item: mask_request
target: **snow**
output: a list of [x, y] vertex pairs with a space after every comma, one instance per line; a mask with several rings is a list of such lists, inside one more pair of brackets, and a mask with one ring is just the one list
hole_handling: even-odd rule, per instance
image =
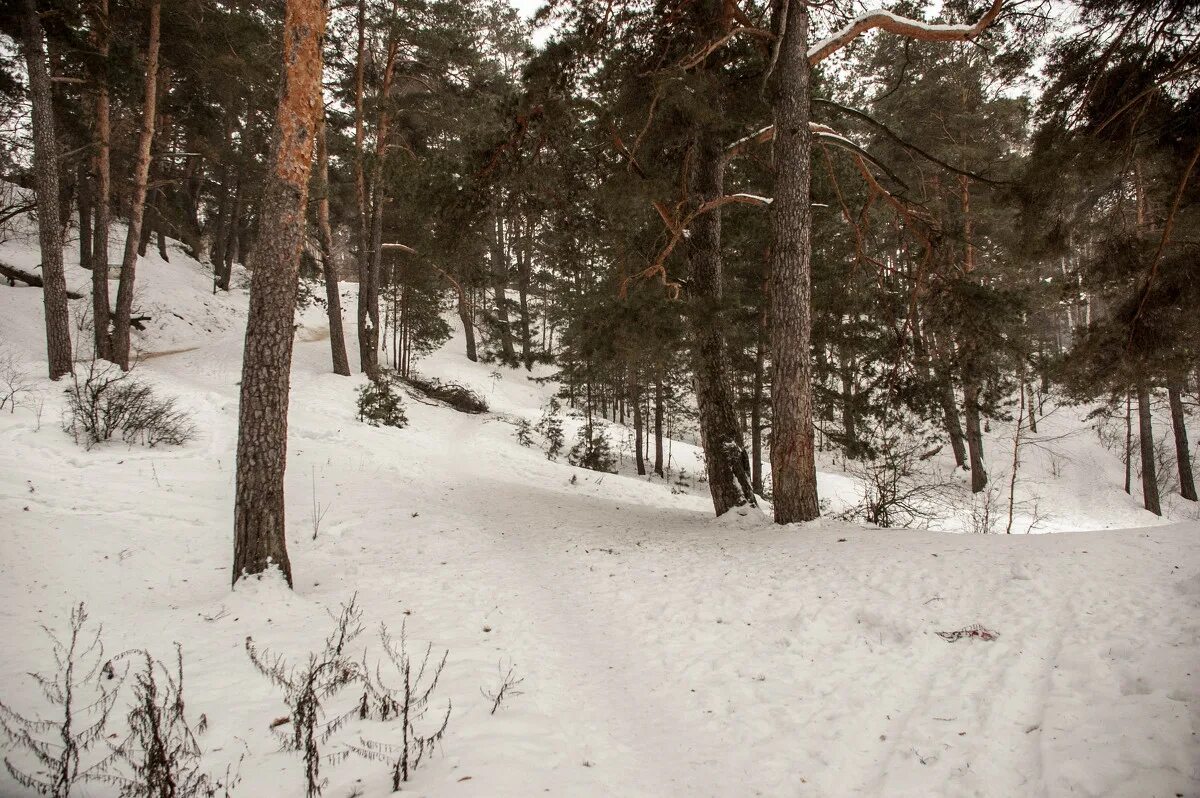
[[[0, 617], [7, 645], [0, 649], [0, 698], [25, 712], [41, 706], [25, 672], [47, 668], [48, 650], [38, 624], [59, 628], [73, 602], [85, 601], [112, 652], [139, 645], [168, 658], [173, 640], [184, 644], [189, 711], [209, 719], [202, 741], [213, 771], [244, 755], [239, 796], [301, 796], [300, 759], [280, 750], [267, 726], [286, 711], [270, 684], [248, 664], [245, 638], [298, 660], [327, 634], [330, 612], [356, 593], [368, 626], [407, 624], [411, 639], [451, 652], [433, 704], [454, 703], [446, 742], [404, 789], [429, 796], [741, 796], [1167, 796], [1200, 794], [1200, 560], [1196, 519], [1157, 520], [1121, 491], [1121, 466], [1067, 409], [1044, 419], [1045, 448], [1027, 451], [1023, 497], [1037, 492], [1058, 534], [1004, 536], [864, 528], [826, 518], [804, 527], [778, 528], [757, 510], [713, 520], [702, 483], [674, 493], [670, 482], [576, 469], [515, 442], [513, 418], [537, 419], [553, 387], [531, 382], [525, 372], [466, 361], [459, 336], [417, 367], [425, 374], [470, 383], [495, 412], [475, 417], [409, 400], [406, 429], [371, 428], [354, 420], [354, 391], [362, 379], [331, 375], [321, 308], [305, 311], [298, 328], [289, 423], [288, 526], [296, 590], [271, 577], [229, 588], [235, 439], [246, 292], [213, 295], [206, 269], [174, 248], [167, 264], [152, 251], [139, 267], [139, 308], [155, 318], [137, 343], [146, 355], [136, 372], [191, 411], [201, 436], [181, 449], [79, 448], [59, 429], [60, 387], [45, 381], [40, 292], [0, 286], [0, 347], [30, 367], [46, 406], [0, 413]], [[390, 794], [385, 765], [353, 759], [324, 767], [330, 796]], [[497, 665], [512, 662], [524, 683], [494, 716], [480, 691], [497, 687]], [[848, 475], [826, 470], [820, 491], [838, 507], [853, 501], [857, 486]], [[27, 233], [0, 245], [0, 258], [26, 268], [36, 264], [36, 244]], [[996, 424], [988, 441], [993, 477], [1001, 480], [1011, 428]], [[999, 638], [946, 641], [936, 634], [980, 623]], [[698, 474], [694, 446], [672, 441], [674, 461]], [[310, 514], [314, 485], [326, 514], [314, 540]], [[67, 252], [70, 283], [85, 289], [88, 278]], [[354, 742], [362, 729], [351, 725], [330, 743]], [[0, 795], [18, 789], [4, 773]], [[95, 784], [86, 795], [113, 795]]]

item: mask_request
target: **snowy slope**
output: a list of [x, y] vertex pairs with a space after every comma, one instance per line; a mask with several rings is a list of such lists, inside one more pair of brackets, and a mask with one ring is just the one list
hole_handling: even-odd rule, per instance
[[[369, 626], [384, 622], [451, 654], [434, 706], [450, 698], [455, 706], [444, 745], [405, 789], [434, 796], [835, 796], [1200, 795], [1200, 559], [1195, 522], [1160, 525], [1121, 492], [1112, 457], [1088, 433], [1060, 442], [1072, 462], [1053, 480], [1031, 454], [1031, 472], [1060, 529], [1098, 528], [1113, 522], [1136, 528], [1046, 535], [982, 536], [859, 528], [830, 521], [781, 530], [755, 513], [714, 521], [702, 490], [673, 494], [664, 483], [578, 470], [516, 443], [509, 417], [537, 418], [550, 390], [513, 371], [467, 362], [457, 338], [417, 368], [474, 384], [498, 413], [474, 417], [409, 400], [407, 429], [373, 429], [354, 420], [353, 392], [362, 379], [330, 375], [320, 309], [307, 311], [298, 330], [290, 421], [288, 509], [295, 592], [270, 579], [229, 590], [234, 454], [244, 291], [214, 297], [205, 269], [176, 250], [167, 264], [152, 253], [139, 267], [140, 306], [156, 318], [137, 346], [149, 354], [137, 371], [192, 411], [201, 435], [183, 449], [78, 448], [60, 431], [58, 387], [40, 379], [45, 409], [0, 413], [0, 625], [9, 644], [0, 650], [0, 697], [22, 711], [40, 707], [25, 671], [46, 668], [49, 657], [37, 624], [59, 628], [72, 602], [86, 601], [112, 652], [139, 645], [167, 658], [174, 640], [185, 646], [190, 710], [210, 722], [203, 739], [214, 771], [244, 755], [240, 796], [299, 796], [303, 777], [296, 755], [281, 752], [267, 727], [285, 708], [243, 653], [245, 637], [299, 659], [329, 628], [327, 613], [356, 593]], [[39, 292], [0, 286], [0, 346], [43, 374]], [[385, 765], [352, 759], [326, 768], [329, 796], [389, 794]], [[480, 689], [494, 689], [500, 663], [515, 663], [523, 691], [493, 715]], [[947, 642], [936, 634], [976, 623], [1000, 633], [998, 640]], [[0, 258], [29, 268], [30, 240], [0, 245]], [[310, 514], [314, 495], [328, 511], [314, 540]], [[823, 493], [853, 488], [845, 476], [823, 475]], [[1066, 413], [1047, 424], [1047, 436], [1071, 432]], [[350, 727], [332, 745], [382, 732]], [[88, 273], [70, 265], [71, 284], [86, 286]], [[4, 773], [0, 795], [20, 794]], [[687, 463], [689, 447], [676, 441], [672, 450]]]

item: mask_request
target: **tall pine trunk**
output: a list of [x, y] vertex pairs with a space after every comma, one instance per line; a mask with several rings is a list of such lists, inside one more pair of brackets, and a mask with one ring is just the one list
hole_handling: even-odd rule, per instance
[[91, 177], [86, 159], [80, 159], [77, 169], [77, 192], [76, 196], [79, 227], [79, 263], [81, 267], [91, 270], [92, 266], [92, 236], [93, 190]]
[[113, 360], [124, 370], [129, 370], [131, 352], [130, 327], [138, 249], [144, 216], [154, 128], [157, 93], [156, 88], [160, 43], [161, 0], [151, 0], [149, 14], [149, 39], [146, 63], [144, 101], [141, 132], [139, 137], [133, 182], [128, 229], [117, 295], [113, 327]]
[[773, 101], [775, 128], [774, 160], [776, 168], [774, 198], [770, 208], [772, 228], [770, 295], [772, 382], [772, 430], [771, 463], [775, 522], [782, 524], [812, 520], [819, 516], [812, 415], [811, 316], [811, 186], [810, 67], [807, 56], [809, 27], [808, 8], [802, 1], [784, 5], [777, 71], [777, 87]]
[[981, 412], [978, 400], [978, 387], [969, 381], [964, 381], [964, 413], [966, 421], [966, 434], [971, 474], [971, 486], [973, 494], [981, 492], [987, 484], [988, 476], [984, 466], [983, 457], [983, 447], [981, 427]]
[[97, 146], [94, 162], [95, 183], [92, 258], [92, 289], [95, 356], [108, 360], [112, 358], [111, 312], [108, 279], [109, 275], [109, 236], [111, 212], [111, 170], [110, 166], [111, 138], [110, 105], [107, 73], [109, 46], [108, 0], [98, 0], [93, 25], [93, 40], [100, 63], [96, 76], [95, 119]]
[[763, 433], [763, 409], [765, 394], [765, 361], [767, 326], [766, 309], [764, 308], [757, 333], [755, 357], [755, 368], [753, 378], [750, 426], [751, 446], [751, 476], [752, 488], [756, 495], [763, 495], [762, 443]]
[[261, 573], [273, 565], [279, 567], [290, 586], [293, 580], [286, 545], [284, 486], [288, 399], [300, 254], [304, 233], [307, 194], [313, 158], [313, 146], [322, 105], [321, 87], [322, 67], [321, 45], [326, 21], [326, 8], [322, 0], [288, 0], [284, 19], [282, 82], [262, 194], [260, 229], [264, 234], [252, 251], [250, 305], [244, 350], [239, 415], [233, 583], [244, 575]]
[[[743, 443], [736, 410], [731, 375], [732, 370], [721, 322], [722, 285], [721, 216], [719, 209], [700, 214], [692, 224], [689, 253], [691, 306], [688, 317], [693, 339], [693, 367], [698, 415], [710, 491], [716, 515], [720, 516], [733, 507], [756, 504], [750, 480], [750, 462]], [[724, 149], [717, 132], [700, 127], [693, 136], [691, 157], [690, 194], [696, 206], [723, 196]]]
[[531, 219], [526, 219], [524, 229], [518, 238], [519, 245], [517, 249], [518, 283], [520, 316], [522, 359], [526, 369], [531, 370], [532, 362], [531, 320], [529, 306], [529, 293], [531, 285], [533, 224]]
[[23, 20], [24, 53], [29, 79], [32, 108], [32, 127], [34, 147], [34, 166], [40, 252], [42, 261], [43, 297], [49, 377], [55, 381], [72, 370], [72, 361], [67, 294], [63, 264], [63, 229], [60, 205], [57, 144], [50, 77], [43, 50], [43, 32], [35, 0], [25, 0]]
[[333, 372], [348, 377], [350, 372], [342, 320], [341, 301], [337, 271], [334, 256], [333, 237], [330, 216], [328, 157], [325, 114], [321, 113], [319, 121], [317, 146], [318, 174], [321, 194], [317, 204], [317, 214], [322, 265], [327, 297], [327, 311]]
[[1149, 387], [1143, 382], [1137, 389], [1137, 403], [1139, 427], [1139, 444], [1141, 460], [1141, 474], [1143, 498], [1145, 509], [1157, 515], [1162, 515], [1157, 479]]
[[1182, 402], [1182, 385], [1176, 383], [1168, 386], [1168, 394], [1172, 420], [1181, 497], [1191, 501], [1197, 501], [1197, 494], [1193, 474], [1184, 412]]
[[663, 457], [664, 453], [663, 438], [664, 405], [663, 388], [661, 373], [661, 367], [656, 367], [653, 416], [654, 434], [654, 471], [660, 478], [665, 477]]

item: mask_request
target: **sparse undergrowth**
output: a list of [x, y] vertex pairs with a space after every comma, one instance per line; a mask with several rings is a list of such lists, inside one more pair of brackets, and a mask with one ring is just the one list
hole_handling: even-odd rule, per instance
[[179, 408], [174, 399], [158, 395], [152, 387], [106, 361], [94, 359], [87, 364], [81, 378], [78, 370], [71, 375], [71, 381], [66, 389], [67, 403], [63, 421], [63, 429], [88, 450], [101, 443], [118, 437], [129, 445], [138, 444], [152, 448], [161, 445], [181, 446], [195, 438], [196, 430], [187, 413]]

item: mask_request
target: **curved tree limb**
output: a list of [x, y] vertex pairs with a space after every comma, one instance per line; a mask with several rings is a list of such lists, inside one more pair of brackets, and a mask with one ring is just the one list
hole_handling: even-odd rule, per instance
[[1003, 0], [993, 0], [992, 7], [973, 25], [932, 24], [897, 15], [891, 12], [879, 9], [862, 14], [828, 37], [814, 44], [808, 51], [809, 64], [816, 64], [843, 48], [865, 32], [877, 29], [919, 40], [944, 42], [969, 41], [975, 38], [995, 20], [1003, 6]]

